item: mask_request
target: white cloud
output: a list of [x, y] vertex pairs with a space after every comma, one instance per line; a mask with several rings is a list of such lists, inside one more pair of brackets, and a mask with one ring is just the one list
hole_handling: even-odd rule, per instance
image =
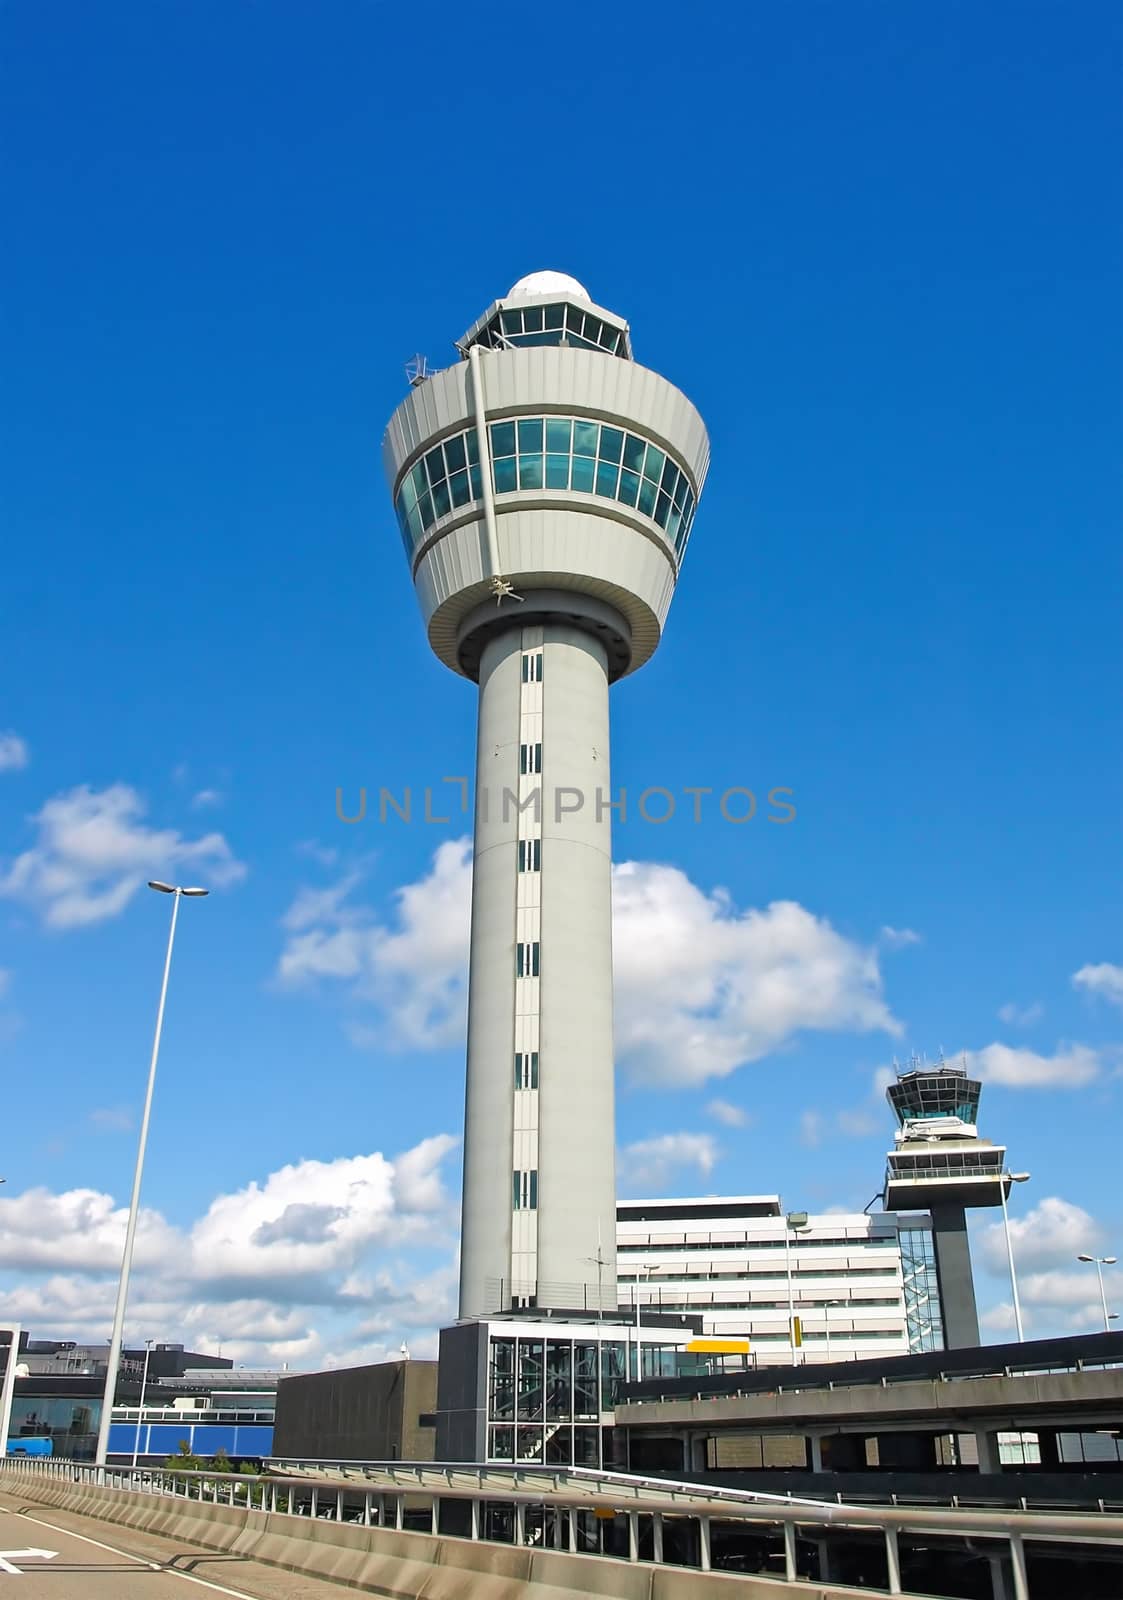
[[885, 1134], [889, 1119], [884, 1106], [884, 1092], [889, 1083], [896, 1080], [891, 1068], [879, 1067], [872, 1074], [870, 1097], [864, 1102], [852, 1107], [833, 1110], [826, 1114], [817, 1108], [807, 1109], [800, 1115], [799, 1140], [805, 1147], [816, 1148], [828, 1138], [839, 1136], [861, 1138]]
[[386, 1021], [385, 1029], [362, 1029], [373, 1043], [430, 1047], [454, 1041], [464, 1031], [471, 878], [470, 841], [461, 839], [440, 844], [429, 871], [422, 879], [395, 890], [395, 914], [389, 926], [379, 922], [369, 910], [353, 905], [349, 898], [358, 880], [353, 873], [326, 890], [301, 890], [283, 921], [290, 935], [280, 959], [278, 973], [282, 982], [293, 984], [320, 979], [348, 981], [358, 998], [376, 1003]]
[[212, 788], [206, 788], [197, 792], [192, 798], [191, 804], [193, 809], [207, 809], [217, 807], [223, 803], [224, 797], [220, 791]]
[[887, 1117], [871, 1108], [841, 1109], [837, 1114], [837, 1124], [840, 1132], [850, 1137], [868, 1137], [885, 1131]]
[[[291, 932], [299, 932], [325, 924], [350, 927], [362, 921], [363, 913], [345, 903], [359, 881], [358, 873], [350, 873], [335, 884], [321, 889], [302, 887], [282, 920], [282, 927]], [[299, 959], [290, 959], [286, 966], [285, 957], [290, 954], [287, 950], [282, 958], [281, 977], [297, 980], [307, 975], [301, 968]]]
[[49, 928], [60, 929], [88, 925], [119, 914], [149, 877], [173, 876], [189, 867], [191, 876], [204, 877], [210, 886], [225, 887], [245, 877], [245, 867], [235, 860], [223, 835], [215, 833], [190, 841], [174, 829], [153, 830], [142, 822], [146, 807], [140, 795], [128, 785], [118, 783], [98, 792], [85, 785], [55, 796], [32, 818], [39, 832], [35, 846], [16, 857], [0, 880], [0, 894], [30, 904]]
[[125, 1132], [131, 1130], [134, 1124], [133, 1113], [127, 1106], [94, 1108], [89, 1114], [89, 1121], [96, 1130], [103, 1132]]
[[[1023, 1321], [1030, 1336], [1102, 1328], [1102, 1310], [1094, 1268], [1076, 1261], [1078, 1253], [1094, 1253], [1103, 1246], [1104, 1232], [1100, 1224], [1083, 1208], [1058, 1196], [1047, 1196], [1023, 1216], [1011, 1215], [1009, 1224]], [[1009, 1269], [1003, 1224], [999, 1222], [987, 1226], [978, 1233], [976, 1256], [981, 1267], [1008, 1287]], [[981, 1314], [982, 1324], [999, 1332], [1014, 1328], [1013, 1308], [1004, 1304]]]
[[1012, 1303], [1000, 1303], [979, 1314], [979, 1325], [986, 1330], [1013, 1336], [1016, 1330], [1016, 1319]]
[[1123, 1006], [1123, 966], [1106, 963], [1086, 964], [1074, 974], [1072, 980], [1074, 985], [1115, 1005]]
[[[111, 1196], [91, 1189], [77, 1189], [55, 1194], [41, 1186], [0, 1199], [0, 1267], [33, 1271], [56, 1269], [64, 1271], [116, 1272], [120, 1266], [128, 1212], [126, 1206], [117, 1206]], [[181, 1237], [157, 1212], [142, 1209], [137, 1224], [136, 1263], [156, 1264], [183, 1245]]]
[[799, 1135], [800, 1143], [808, 1148], [817, 1148], [823, 1140], [825, 1129], [825, 1121], [821, 1113], [813, 1109], [808, 1109], [801, 1113], [799, 1125]]
[[692, 1170], [700, 1179], [708, 1177], [716, 1163], [719, 1153], [714, 1138], [708, 1134], [674, 1133], [635, 1142], [620, 1149], [617, 1155], [617, 1173], [619, 1189], [635, 1192], [653, 1192], [666, 1188], [674, 1174], [684, 1169]]
[[[300, 1160], [215, 1200], [193, 1224], [177, 1229], [154, 1211], [141, 1212], [127, 1335], [136, 1339], [153, 1328], [176, 1329], [188, 1344], [251, 1361], [317, 1362], [329, 1348], [381, 1327], [387, 1350], [396, 1350], [406, 1329], [423, 1343], [454, 1313], [455, 1204], [444, 1188], [440, 1168], [457, 1141], [438, 1134], [391, 1159], [376, 1152], [326, 1161]], [[42, 1187], [0, 1200], [0, 1317], [16, 1317], [61, 1337], [104, 1338], [110, 1319], [128, 1212], [110, 1196], [89, 1189], [54, 1193]]]
[[379, 1153], [324, 1162], [305, 1159], [272, 1173], [264, 1184], [251, 1183], [236, 1193], [219, 1196], [192, 1228], [189, 1241], [193, 1279], [250, 1291], [253, 1285], [270, 1285], [273, 1297], [317, 1299], [323, 1287], [351, 1269], [373, 1246], [426, 1238], [431, 1215], [448, 1205], [437, 1168], [456, 1141], [446, 1134], [429, 1139], [392, 1162]]
[[24, 739], [12, 731], [0, 732], [0, 772], [20, 770], [27, 766], [30, 758], [28, 747]]
[[1015, 1002], [1008, 1002], [1000, 1007], [997, 1013], [999, 1020], [1008, 1025], [1028, 1027], [1038, 1021], [1044, 1014], [1044, 1006], [1038, 1002], [1034, 1002], [1027, 1006], [1019, 1007]]
[[769, 1054], [801, 1030], [900, 1032], [884, 1001], [876, 951], [854, 943], [798, 904], [778, 901], [761, 910], [738, 911], [724, 891], [703, 892], [675, 867], [631, 862], [614, 871], [614, 959], [618, 1057], [636, 1078], [652, 1083], [697, 1085]]
[[715, 1097], [708, 1102], [705, 1109], [709, 1115], [724, 1126], [742, 1128], [750, 1125], [752, 1119], [747, 1111], [731, 1102]]
[[965, 1053], [964, 1060], [969, 1071], [985, 1082], [1015, 1088], [1081, 1087], [1097, 1077], [1101, 1068], [1100, 1056], [1096, 1050], [1081, 1044], [1059, 1047], [1052, 1056], [1045, 1056], [1031, 1050], [993, 1043], [978, 1051]]
[[[763, 910], [738, 911], [722, 889], [704, 893], [677, 868], [633, 861], [613, 870], [614, 954], [617, 1058], [633, 1077], [649, 1083], [697, 1085], [765, 1056], [802, 1030], [901, 1032], [884, 1001], [877, 952], [853, 942], [797, 904], [777, 901]], [[288, 936], [277, 970], [282, 983], [338, 980], [355, 1000], [375, 1003], [383, 1025], [351, 1021], [354, 1042], [436, 1047], [464, 1036], [471, 880], [470, 841], [460, 840], [441, 844], [426, 876], [395, 891], [395, 914], [385, 922], [352, 901], [354, 874], [327, 890], [301, 890], [284, 920]]]
[[294, 848], [297, 852], [314, 860], [320, 865], [327, 867], [332, 867], [338, 862], [339, 852], [335, 848], [322, 846], [317, 840], [305, 840], [297, 843]]
[[[1019, 1276], [1023, 1272], [1055, 1268], [1060, 1263], [1070, 1264], [1081, 1251], [1089, 1251], [1099, 1241], [1100, 1231], [1092, 1216], [1080, 1207], [1059, 1197], [1043, 1197], [1025, 1216], [1011, 1215], [1009, 1225]], [[1003, 1224], [999, 1221], [985, 1227], [979, 1236], [980, 1259], [989, 1271], [999, 1275], [1008, 1269]], [[1015, 1189], [1015, 1195], [1024, 1192], [1024, 1187]]]
[[921, 935], [909, 928], [899, 929], [885, 924], [880, 930], [879, 943], [886, 948], [891, 949], [904, 948], [921, 942]]

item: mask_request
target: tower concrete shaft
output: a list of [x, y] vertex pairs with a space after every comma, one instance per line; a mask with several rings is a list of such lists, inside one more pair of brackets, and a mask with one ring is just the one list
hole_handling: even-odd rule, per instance
[[567, 1308], [595, 1304], [599, 1288], [604, 1310], [615, 1306], [615, 1237], [605, 1226], [615, 1207], [614, 1154], [608, 677], [606, 652], [599, 640], [565, 621], [521, 625], [517, 617], [485, 646], [481, 662], [468, 1033], [465, 1160], [460, 1302], [462, 1315], [478, 1315], [520, 1302]]
[[389, 421], [382, 454], [431, 647], [452, 670], [480, 684], [469, 994], [460, 1314], [468, 1319], [516, 1306], [611, 1309], [616, 1306], [609, 727], [608, 685], [644, 663], [657, 648], [684, 557], [708, 463], [708, 438], [695, 407], [665, 379], [633, 362], [628, 325], [562, 274], [534, 274], [489, 308], [457, 344], [462, 360], [437, 373], [416, 362], [410, 392]]

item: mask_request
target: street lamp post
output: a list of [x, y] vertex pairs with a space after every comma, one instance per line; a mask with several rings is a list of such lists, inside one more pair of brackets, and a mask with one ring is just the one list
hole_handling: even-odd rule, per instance
[[172, 913], [152, 1051], [138, 1145], [132, 1192], [107, 1364], [106, 1382], [101, 1411], [95, 1461], [98, 1466], [105, 1467], [113, 1407], [115, 1397], [134, 1245], [145, 1156], [178, 910], [181, 897], [204, 897], [209, 891], [203, 888], [174, 886], [158, 881], [149, 881], [150, 888], [173, 896]]
[[138, 1419], [134, 1437], [134, 1447], [132, 1459], [132, 1468], [136, 1469], [138, 1460], [140, 1431], [144, 1421], [143, 1417], [150, 1357], [154, 1340], [148, 1337], [145, 1341], [145, 1354], [143, 1368]]
[[0, 1389], [0, 1459], [7, 1456], [15, 1389], [16, 1371], [18, 1365], [21, 1328], [18, 1323], [0, 1324], [0, 1332], [9, 1333], [9, 1343], [3, 1379]]
[[1024, 1335], [1018, 1291], [1012, 1240], [1010, 1229], [1006, 1193], [1006, 1182], [1015, 1183], [1025, 1183], [1032, 1175], [1026, 1172], [1016, 1173], [1004, 1172], [1000, 1184], [1000, 1195], [1002, 1207], [1003, 1223], [1008, 1260], [1017, 1337], [1019, 1342], [1024, 1342]]
[[824, 1327], [826, 1343], [826, 1360], [829, 1365], [831, 1359], [830, 1348], [830, 1310], [835, 1307], [844, 1306], [850, 1303], [845, 1299], [827, 1299], [824, 1303]]
[[1080, 1253], [1077, 1258], [1080, 1262], [1089, 1263], [1094, 1263], [1096, 1267], [1105, 1331], [1110, 1331], [1110, 1324], [1113, 1314], [1109, 1313], [1107, 1305], [1102, 1269], [1103, 1265], [1112, 1265], [1116, 1263], [1117, 1258], [1112, 1255], [1101, 1257], [1096, 1257], [1089, 1254]]
[[806, 1230], [810, 1224], [807, 1212], [791, 1212], [784, 1215], [784, 1235], [788, 1309], [788, 1339], [791, 1364], [796, 1365], [795, 1324], [795, 1312], [791, 1252], [791, 1234], [793, 1230]]
[[800, 1310], [822, 1308], [824, 1317], [823, 1328], [825, 1339], [825, 1356], [828, 1364], [830, 1360], [830, 1323], [829, 1316], [831, 1308], [849, 1305], [849, 1301], [841, 1298], [831, 1298], [821, 1301], [809, 1300], [794, 1302]]
[[641, 1317], [641, 1306], [638, 1293], [639, 1283], [638, 1273], [642, 1272], [648, 1282], [652, 1275], [661, 1269], [661, 1263], [651, 1263], [647, 1264], [637, 1264], [637, 1276], [633, 1286], [633, 1292], [635, 1315], [635, 1370], [636, 1382], [642, 1377], [641, 1366], [641, 1339], [640, 1335]]
[[603, 1470], [603, 1398], [600, 1393], [603, 1352], [603, 1269], [606, 1264], [600, 1232], [600, 1228], [598, 1223], [598, 1240], [596, 1256], [582, 1259], [597, 1266], [597, 1301], [596, 1324], [597, 1328], [596, 1359], [596, 1369], [593, 1380], [598, 1398], [597, 1447], [597, 1465], [599, 1470]]

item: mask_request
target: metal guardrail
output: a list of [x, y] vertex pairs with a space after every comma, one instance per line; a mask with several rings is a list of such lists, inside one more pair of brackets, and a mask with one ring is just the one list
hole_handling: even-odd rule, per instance
[[[405, 1528], [408, 1500], [415, 1517], [418, 1499], [428, 1499], [429, 1532], [443, 1536], [441, 1506], [449, 1501], [468, 1506], [461, 1537], [580, 1551], [581, 1512], [601, 1520], [627, 1518], [627, 1561], [640, 1560], [641, 1518], [648, 1519], [653, 1561], [663, 1563], [667, 1524], [696, 1524], [696, 1568], [713, 1571], [712, 1526], [733, 1524], [782, 1538], [784, 1578], [798, 1584], [797, 1535], [822, 1537], [829, 1531], [879, 1531], [884, 1544], [888, 1588], [869, 1593], [902, 1594], [900, 1534], [995, 1541], [994, 1557], [1008, 1556], [1015, 1600], [1031, 1600], [1025, 1541], [1123, 1550], [1123, 1515], [862, 1506], [573, 1469], [555, 1472], [481, 1467], [460, 1463], [275, 1462], [264, 1476], [97, 1466], [63, 1460], [0, 1460], [0, 1481], [9, 1477], [106, 1487], [121, 1493], [141, 1493], [295, 1516], [306, 1515], [370, 1527]], [[506, 1508], [509, 1539], [497, 1538], [495, 1511]]]

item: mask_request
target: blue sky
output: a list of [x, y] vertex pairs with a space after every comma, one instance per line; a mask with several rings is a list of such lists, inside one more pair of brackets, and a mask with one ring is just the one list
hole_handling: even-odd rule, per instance
[[[559, 268], [630, 320], [636, 354], [682, 386], [709, 423], [714, 462], [663, 645], [653, 663], [613, 692], [615, 783], [792, 789], [795, 823], [733, 827], [708, 810], [617, 829], [621, 1181], [666, 1192], [780, 1190], [792, 1205], [862, 1207], [879, 1186], [891, 1123], [874, 1078], [896, 1055], [966, 1052], [988, 1079], [981, 1123], [1034, 1178], [1017, 1194], [1031, 1331], [1095, 1324], [1095, 1294], [1073, 1252], [1123, 1246], [1117, 1163], [1123, 1037], [1119, 857], [1119, 14], [1112, 5], [822, 3], [701, 9], [617, 3], [587, 22], [531, 9], [400, 8], [348, 0], [318, 7], [279, 3], [6, 7], [3, 204], [14, 246], [6, 257], [4, 692], [0, 723], [0, 1034], [7, 1113], [0, 1145], [0, 1310], [60, 1333], [106, 1327], [159, 977], [167, 903], [131, 886], [154, 874], [209, 880], [212, 898], [183, 907], [152, 1138], [133, 1335], [218, 1342], [247, 1359], [332, 1360], [424, 1341], [449, 1307], [462, 1085], [463, 825], [340, 824], [334, 792], [424, 786], [472, 769], [474, 693], [428, 653], [381, 472], [378, 443], [415, 350], [444, 365], [454, 337], [526, 271]], [[1001, 1261], [984, 1224], [975, 1245], [991, 1334], [1006, 1331]], [[656, 1058], [639, 1043], [652, 1016], [668, 1043]], [[673, 1047], [701, 1029], [698, 1056]]]

